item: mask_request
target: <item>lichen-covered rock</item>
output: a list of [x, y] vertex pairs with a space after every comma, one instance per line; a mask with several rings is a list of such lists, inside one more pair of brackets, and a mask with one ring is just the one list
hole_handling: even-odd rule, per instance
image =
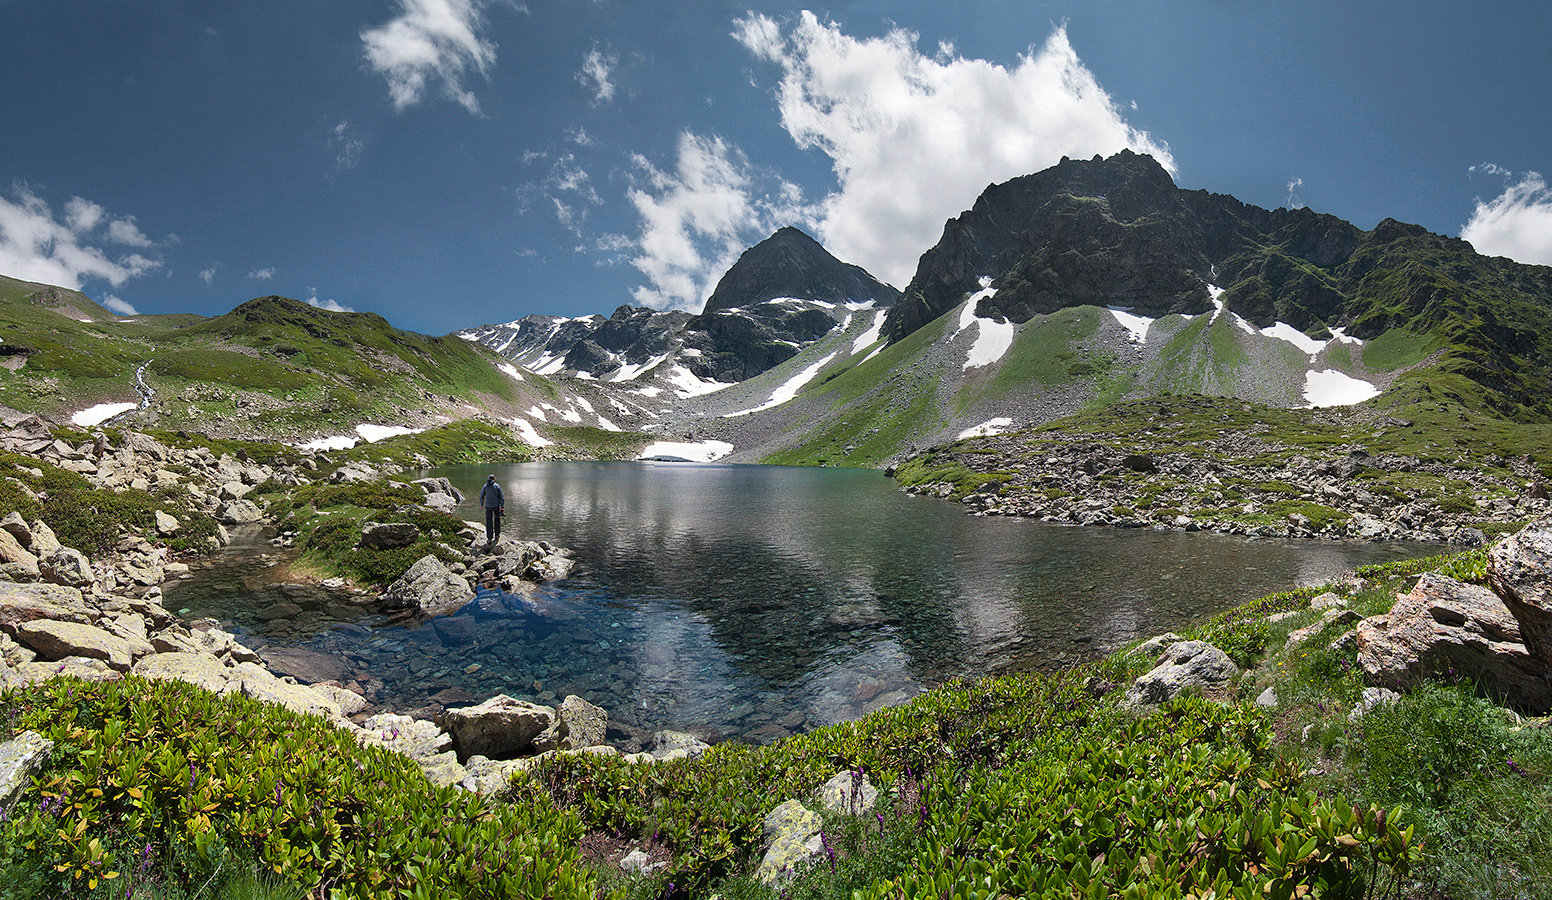
[[216, 517], [221, 523], [227, 525], [235, 525], [248, 524], [260, 521], [263, 517], [263, 513], [255, 503], [245, 499], [235, 499], [223, 502], [217, 510]]
[[41, 579], [50, 583], [74, 587], [83, 587], [92, 584], [94, 573], [90, 560], [82, 553], [72, 548], [61, 547], [44, 555], [39, 561], [39, 571]]
[[412, 523], [391, 523], [365, 522], [362, 527], [360, 543], [363, 547], [375, 549], [395, 549], [409, 546], [417, 541], [421, 535], [419, 527]]
[[763, 834], [769, 846], [756, 872], [756, 879], [769, 886], [776, 887], [791, 879], [802, 865], [824, 851], [821, 836], [822, 818], [795, 799], [786, 801], [767, 814], [763, 822]]
[[879, 792], [861, 770], [845, 770], [837, 773], [816, 791], [816, 798], [824, 808], [838, 814], [856, 816], [874, 810]]
[[1202, 641], [1183, 641], [1169, 646], [1160, 658], [1159, 663], [1153, 670], [1137, 679], [1124, 698], [1124, 704], [1133, 708], [1153, 706], [1164, 703], [1188, 689], [1196, 689], [1208, 694], [1223, 691], [1240, 669], [1221, 649]]
[[653, 734], [650, 751], [654, 759], [662, 761], [700, 756], [706, 750], [710, 748], [708, 744], [692, 734], [669, 730], [661, 730]]
[[214, 655], [191, 652], [167, 652], [153, 654], [142, 658], [134, 666], [133, 673], [154, 680], [179, 680], [191, 683], [214, 692], [222, 692], [228, 683], [230, 672], [229, 667]]
[[34, 732], [24, 731], [13, 739], [0, 744], [0, 822], [4, 819], [24, 791], [30, 787], [32, 776], [41, 771], [48, 761], [54, 747], [53, 742]]
[[559, 719], [565, 722], [567, 731], [565, 739], [560, 742], [560, 749], [582, 749], [605, 744], [609, 716], [606, 711], [575, 695], [567, 695], [559, 708]]
[[44, 660], [53, 661], [75, 656], [102, 660], [118, 672], [128, 671], [133, 661], [132, 647], [127, 641], [100, 628], [72, 622], [51, 620], [36, 620], [19, 625], [16, 632], [17, 640], [37, 651]]
[[13, 635], [17, 627], [24, 623], [39, 620], [57, 620], [85, 624], [91, 622], [96, 612], [86, 603], [80, 590], [73, 587], [49, 584], [23, 584], [0, 582], [0, 630]]

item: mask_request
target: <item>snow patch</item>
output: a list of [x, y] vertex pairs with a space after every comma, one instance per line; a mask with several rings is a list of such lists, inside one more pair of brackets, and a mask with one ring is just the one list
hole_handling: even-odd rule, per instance
[[620, 382], [632, 380], [666, 360], [669, 354], [665, 353], [654, 357], [639, 365], [623, 365], [604, 379], [613, 382]]
[[996, 417], [964, 431], [959, 434], [957, 440], [963, 440], [969, 438], [990, 436], [1004, 433], [1012, 424], [1011, 418], [1005, 417]]
[[880, 339], [886, 311], [881, 310], [876, 312], [869, 329], [855, 340], [851, 349], [851, 354], [855, 355], [867, 347], [875, 343]]
[[656, 442], [647, 446], [637, 458], [646, 459], [657, 457], [671, 457], [694, 462], [711, 462], [731, 453], [735, 447], [731, 444], [723, 441], [708, 440], [693, 443], [675, 442]]
[[654, 398], [663, 393], [663, 389], [656, 386], [648, 386], [636, 390], [635, 393], [650, 398]]
[[385, 426], [367, 423], [355, 425], [355, 430], [367, 443], [376, 442], [391, 437], [408, 434], [418, 433], [424, 429], [415, 429], [399, 426]]
[[620, 432], [623, 430], [602, 416], [598, 416], [597, 419], [598, 423], [598, 427], [604, 430], [614, 432]]
[[515, 367], [508, 363], [498, 364], [498, 369], [518, 381], [524, 381], [523, 377]]
[[993, 296], [998, 289], [987, 286], [991, 279], [985, 276], [981, 280], [982, 290], [972, 295], [963, 305], [956, 335], [966, 330], [972, 324], [977, 325], [977, 334], [963, 367], [964, 372], [974, 368], [986, 366], [999, 360], [1007, 353], [1016, 335], [1016, 326], [1010, 322], [999, 324], [992, 320], [978, 317], [975, 312], [975, 307], [979, 300]]
[[554, 443], [539, 435], [531, 422], [521, 417], [514, 417], [511, 421], [522, 439], [531, 446], [538, 448], [549, 446]]
[[545, 412], [538, 406], [536, 405], [531, 407], [527, 412], [529, 416], [540, 421], [548, 421]]
[[723, 418], [732, 418], [757, 412], [772, 408], [793, 399], [801, 388], [814, 378], [822, 368], [835, 357], [837, 353], [831, 353], [796, 374], [775, 390], [765, 404], [748, 410], [725, 414]]
[[576, 424], [580, 424], [582, 420], [581, 414], [572, 409], [568, 409], [560, 413], [562, 420]]
[[349, 449], [360, 443], [360, 439], [347, 436], [335, 436], [317, 439], [298, 445], [298, 449], [308, 452], [318, 452]]
[[72, 414], [71, 423], [79, 427], [94, 427], [124, 412], [138, 408], [138, 404], [134, 402], [119, 402], [99, 404]]
[[1131, 312], [1129, 308], [1107, 307], [1117, 322], [1131, 334], [1132, 342], [1140, 344], [1145, 343], [1147, 333], [1155, 318], [1138, 315]]
[[1307, 371], [1304, 395], [1310, 407], [1324, 407], [1354, 405], [1376, 396], [1381, 392], [1375, 385], [1334, 370]]
[[668, 379], [669, 383], [676, 389], [675, 393], [682, 398], [712, 393], [730, 385], [722, 382], [703, 380], [684, 366], [674, 365], [671, 370]]

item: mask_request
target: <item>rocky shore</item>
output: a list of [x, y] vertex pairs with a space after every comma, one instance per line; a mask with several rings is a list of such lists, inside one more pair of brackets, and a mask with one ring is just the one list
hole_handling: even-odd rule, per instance
[[1352, 442], [1320, 451], [1287, 448], [1256, 433], [1231, 432], [1189, 448], [1175, 449], [1161, 441], [1109, 442], [1081, 435], [995, 436], [930, 451], [924, 469], [973, 473], [975, 485], [967, 490], [963, 479], [910, 481], [903, 488], [911, 493], [959, 500], [977, 514], [1031, 517], [1052, 523], [1208, 531], [1245, 536], [1441, 542], [1474, 547], [1485, 542], [1483, 524], [1518, 524], [1547, 515], [1552, 506], [1538, 470], [1530, 459], [1491, 458], [1485, 466], [1424, 460], [1401, 454], [1374, 454]]
[[[218, 693], [236, 692], [328, 719], [366, 744], [380, 745], [415, 759], [433, 782], [485, 793], [502, 790], [512, 775], [546, 753], [619, 754], [606, 743], [607, 713], [578, 696], [568, 696], [555, 708], [499, 695], [479, 704], [439, 710], [435, 721], [373, 709], [357, 684], [343, 677], [344, 665], [303, 680], [287, 673], [307, 651], [263, 653], [248, 648], [214, 619], [185, 620], [162, 605], [164, 583], [189, 575], [190, 564], [169, 550], [165, 540], [190, 523], [158, 510], [155, 535], [123, 534], [114, 550], [92, 556], [62, 543], [42, 519], [27, 520], [15, 510], [0, 520], [0, 690], [69, 675], [96, 681], [130, 676], [185, 681]], [[124, 432], [116, 444], [105, 432], [78, 446], [53, 439], [41, 419], [14, 420], [0, 437], [0, 447], [82, 475], [99, 488], [183, 491], [217, 522], [208, 550], [229, 542], [228, 528], [262, 522], [265, 513], [249, 496], [258, 484], [300, 485], [320, 476], [319, 460], [305, 455], [295, 464], [272, 464], [204, 448], [178, 449], [137, 432]], [[385, 612], [439, 623], [476, 600], [480, 588], [485, 601], [570, 573], [572, 553], [544, 542], [507, 539], [487, 546], [477, 525], [467, 523], [461, 562], [447, 564], [433, 554], [423, 557], [373, 601]], [[661, 731], [650, 739], [650, 750], [629, 755], [639, 763], [697, 753], [706, 745], [689, 735]], [[362, 527], [361, 545], [385, 548], [410, 546], [420, 536], [412, 524], [375, 521]], [[420, 479], [428, 508], [451, 511], [462, 497], [445, 479]], [[382, 479], [387, 474], [357, 465], [333, 470], [330, 481]]]

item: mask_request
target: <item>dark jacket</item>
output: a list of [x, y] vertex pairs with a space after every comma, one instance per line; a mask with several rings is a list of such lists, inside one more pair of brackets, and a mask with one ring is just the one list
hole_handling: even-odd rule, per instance
[[482, 506], [487, 509], [504, 508], [504, 498], [500, 485], [494, 482], [487, 482], [482, 488], [480, 495]]

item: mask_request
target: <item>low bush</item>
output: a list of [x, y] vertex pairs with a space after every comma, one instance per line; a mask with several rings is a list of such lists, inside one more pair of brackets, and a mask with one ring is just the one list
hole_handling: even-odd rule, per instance
[[0, 705], [15, 709], [15, 729], [37, 731], [55, 742], [54, 756], [37, 780], [38, 792], [0, 823], [0, 886], [13, 897], [134, 897], [136, 879], [160, 865], [173, 882], [151, 896], [189, 895], [233, 858], [255, 860], [268, 872], [303, 886], [315, 896], [333, 898], [592, 898], [594, 885], [576, 850], [581, 833], [577, 816], [538, 798], [520, 806], [495, 804], [454, 788], [435, 788], [412, 761], [387, 750], [363, 747], [350, 734], [325, 721], [237, 695], [216, 695], [182, 682], [153, 682], [133, 677], [99, 684], [64, 677], [0, 697]]

